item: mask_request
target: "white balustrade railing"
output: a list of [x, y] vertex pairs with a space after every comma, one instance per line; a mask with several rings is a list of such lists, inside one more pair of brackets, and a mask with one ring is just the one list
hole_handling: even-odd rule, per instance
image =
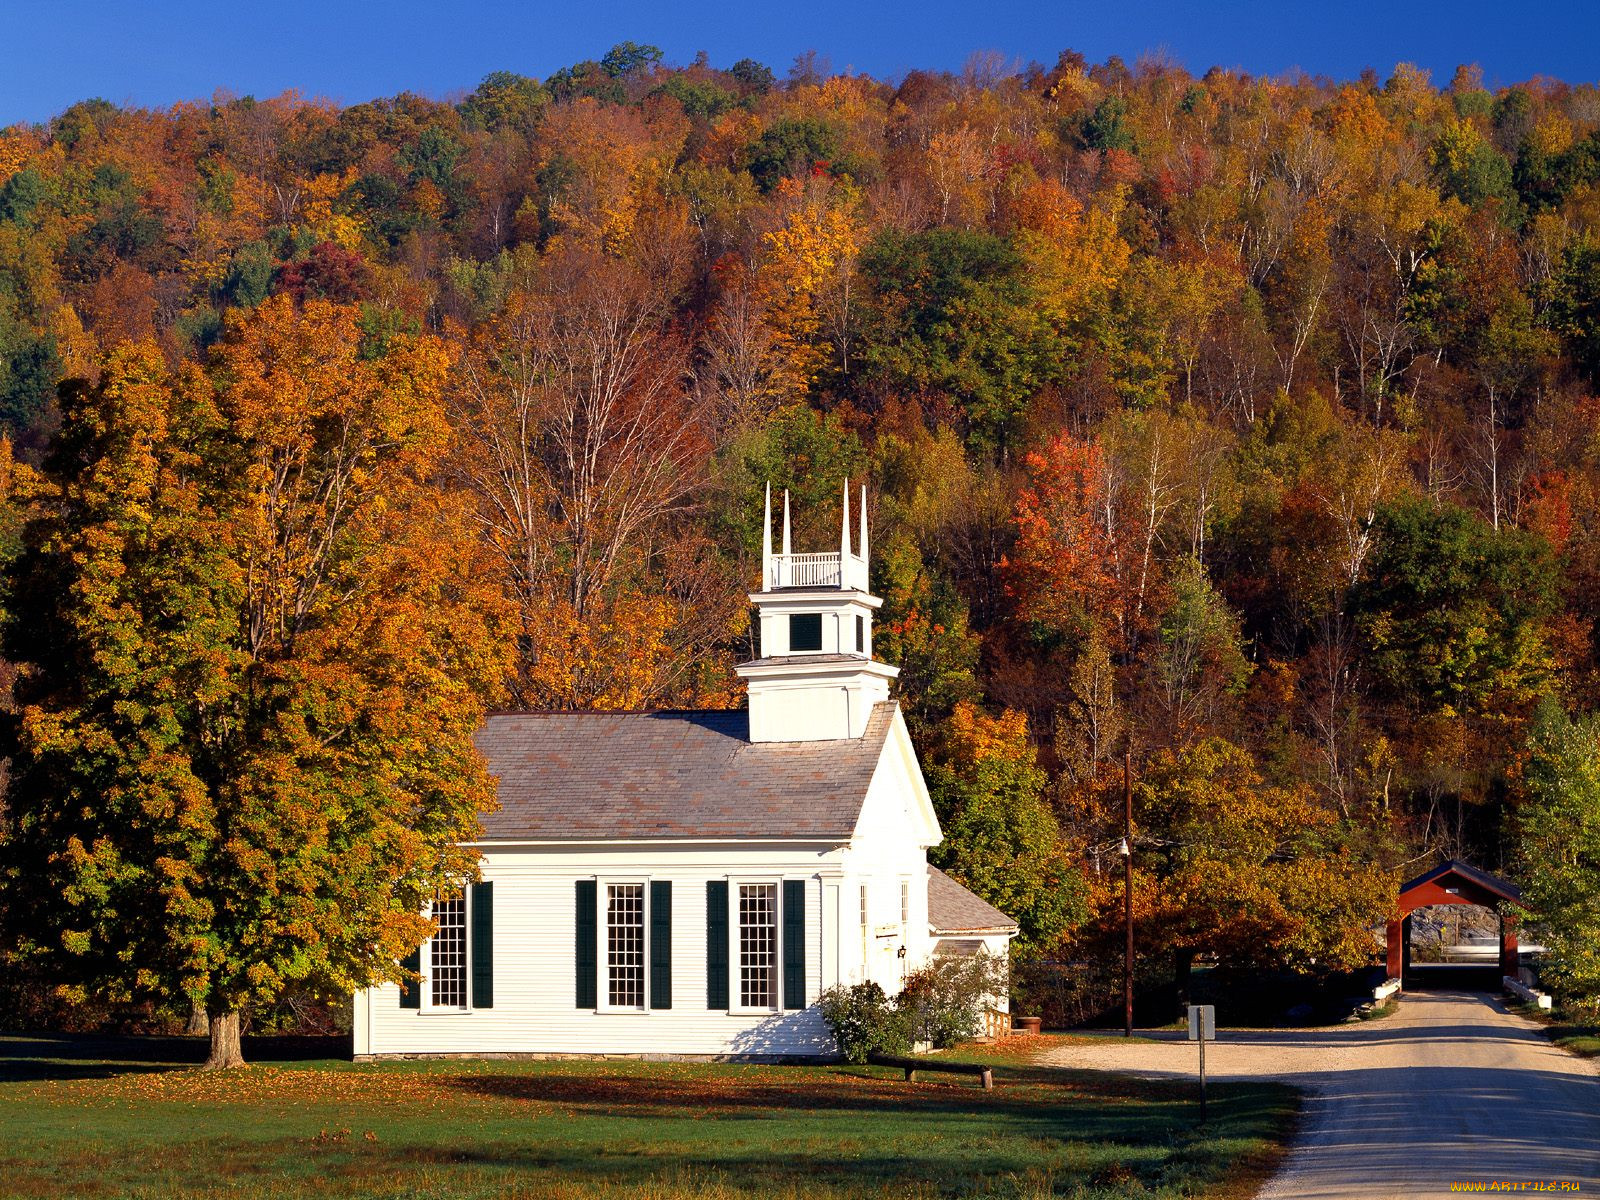
[[768, 588], [827, 588], [867, 590], [867, 565], [859, 556], [852, 554], [847, 558], [839, 553], [814, 553], [810, 554], [773, 554], [769, 561]]
[[837, 588], [841, 586], [841, 555], [837, 553], [774, 555], [771, 561], [772, 575], [770, 585], [775, 588], [796, 587], [820, 587]]

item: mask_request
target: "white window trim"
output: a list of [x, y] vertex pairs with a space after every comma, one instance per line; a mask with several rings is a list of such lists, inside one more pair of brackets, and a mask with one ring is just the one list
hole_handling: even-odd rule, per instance
[[[596, 876], [597, 891], [596, 1014], [612, 1014], [647, 1015], [653, 1011], [651, 1007], [651, 879], [647, 876]], [[642, 938], [643, 972], [642, 1002], [639, 1006], [612, 1005], [610, 1001], [608, 895], [608, 887], [621, 885], [642, 886]]]
[[[463, 910], [464, 988], [465, 1004], [458, 1006], [434, 1005], [432, 998], [432, 958], [434, 938], [430, 936], [423, 942], [419, 956], [420, 994], [419, 1015], [441, 1017], [470, 1015], [474, 1012], [472, 946], [472, 888], [469, 883], [462, 886]], [[429, 901], [425, 915], [433, 920], [433, 902]]]
[[[783, 1008], [784, 961], [784, 930], [783, 883], [794, 876], [728, 876], [729, 894], [729, 953], [728, 958], [730, 1015], [780, 1015], [787, 1010]], [[742, 966], [740, 936], [739, 891], [740, 886], [770, 886], [774, 888], [775, 898], [773, 1005], [768, 1007], [742, 1005]]]

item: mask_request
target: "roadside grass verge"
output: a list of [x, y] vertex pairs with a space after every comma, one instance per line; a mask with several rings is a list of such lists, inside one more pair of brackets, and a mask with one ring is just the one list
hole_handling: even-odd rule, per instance
[[1569, 1012], [1558, 1007], [1548, 1011], [1531, 1004], [1507, 1004], [1513, 1011], [1538, 1023], [1555, 1044], [1583, 1057], [1600, 1057], [1600, 1023], [1589, 1017]]
[[1559, 1023], [1551, 1028], [1550, 1034], [1556, 1044], [1584, 1057], [1600, 1057], [1600, 1024], [1584, 1023]]
[[1391, 1016], [1399, 1010], [1399, 1001], [1392, 995], [1370, 1006], [1357, 1009], [1353, 1015], [1355, 1020], [1361, 1022], [1383, 1019]]
[[293, 1057], [214, 1075], [187, 1070], [168, 1044], [0, 1037], [0, 1179], [7, 1198], [70, 1196], [110, 1200], [227, 1196], [243, 1200], [380, 1196], [389, 1200], [491, 1200], [532, 1197], [652, 1200], [820, 1197], [829, 1200], [966, 1197], [1203, 1197], [1219, 1200], [1248, 1195], [1289, 1135], [1298, 1101], [1290, 1088], [1270, 1084], [1214, 1085], [1208, 1125], [1197, 1127], [1192, 1085], [1039, 1067], [1025, 1061], [1043, 1047], [974, 1048], [970, 1056], [996, 1065], [996, 1088], [987, 1094], [963, 1076], [904, 1083], [898, 1071], [866, 1067], [576, 1061], [436, 1060], [366, 1064]]

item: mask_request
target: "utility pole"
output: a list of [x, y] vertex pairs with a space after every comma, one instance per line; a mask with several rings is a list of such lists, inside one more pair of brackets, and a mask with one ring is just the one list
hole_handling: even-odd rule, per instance
[[1131, 1039], [1133, 1032], [1133, 976], [1134, 942], [1133, 905], [1132, 893], [1133, 882], [1132, 848], [1133, 842], [1132, 821], [1131, 764], [1131, 745], [1125, 744], [1123, 791], [1125, 826], [1122, 848], [1124, 860], [1125, 956], [1124, 960], [1123, 991], [1125, 1036]]

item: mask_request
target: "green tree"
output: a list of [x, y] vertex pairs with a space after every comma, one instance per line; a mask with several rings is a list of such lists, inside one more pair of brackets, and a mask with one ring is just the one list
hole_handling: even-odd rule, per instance
[[950, 564], [942, 555], [953, 540], [949, 531], [966, 510], [968, 498], [977, 485], [958, 435], [948, 428], [933, 433], [919, 426], [905, 434], [881, 432], [873, 449], [873, 526], [870, 564], [874, 591], [886, 601], [874, 625], [874, 655], [901, 668], [897, 687], [914, 737], [934, 734], [960, 701], [977, 700], [981, 692], [977, 677], [980, 642], [971, 625], [968, 602], [955, 585]]
[[775, 78], [771, 69], [759, 61], [749, 58], [743, 58], [734, 63], [726, 72], [750, 95], [764, 95], [774, 87]]
[[1252, 668], [1240, 648], [1240, 621], [1211, 583], [1201, 562], [1188, 556], [1172, 567], [1169, 583], [1169, 599], [1159, 623], [1159, 650], [1155, 659], [1155, 686], [1169, 737], [1178, 741], [1209, 725], [1214, 725], [1223, 699], [1243, 692]]
[[1432, 150], [1432, 159], [1443, 193], [1456, 197], [1469, 206], [1475, 206], [1494, 199], [1502, 205], [1502, 217], [1509, 226], [1520, 223], [1521, 208], [1513, 183], [1512, 167], [1505, 157], [1468, 122], [1453, 122], [1444, 129]]
[[495, 132], [505, 128], [526, 135], [535, 129], [550, 96], [536, 79], [508, 71], [497, 71], [486, 76], [475, 90], [460, 105], [461, 114], [469, 126]]
[[653, 94], [667, 95], [678, 101], [687, 115], [696, 119], [713, 120], [738, 103], [738, 97], [726, 89], [709, 80], [693, 78], [682, 74], [670, 76]]
[[263, 242], [252, 242], [240, 247], [232, 256], [219, 287], [220, 299], [240, 308], [251, 308], [261, 303], [269, 293], [277, 266], [270, 248]]
[[629, 40], [614, 45], [601, 60], [600, 65], [605, 72], [616, 79], [644, 73], [660, 64], [664, 56], [661, 49], [653, 45], [641, 44]]
[[1093, 110], [1082, 118], [1080, 141], [1086, 148], [1096, 150], [1114, 150], [1132, 152], [1135, 148], [1134, 136], [1128, 125], [1128, 106], [1125, 98], [1115, 95], [1105, 97], [1097, 103]]
[[813, 117], [785, 118], [777, 121], [760, 135], [749, 151], [749, 171], [762, 192], [769, 192], [784, 178], [824, 163], [831, 164], [837, 158], [843, 143], [843, 131], [833, 122]]
[[49, 197], [49, 189], [43, 177], [36, 170], [24, 169], [11, 176], [0, 189], [0, 220], [22, 224], [30, 222], [36, 210], [46, 203]]
[[1555, 326], [1565, 339], [1572, 355], [1592, 386], [1600, 388], [1600, 244], [1588, 237], [1580, 237], [1565, 252], [1556, 284], [1552, 315]]
[[1571, 719], [1555, 699], [1547, 697], [1540, 706], [1528, 742], [1528, 757], [1523, 776], [1524, 799], [1514, 819], [1514, 836], [1523, 900], [1533, 918], [1541, 924], [1548, 953], [1543, 973], [1568, 1005], [1600, 1012], [1600, 716]]
[[239, 1016], [295, 985], [331, 997], [402, 974], [397, 961], [425, 935], [424, 903], [472, 875], [474, 856], [461, 848], [494, 796], [470, 738], [507, 668], [499, 597], [485, 591], [461, 502], [436, 488], [445, 445], [440, 348], [426, 339], [394, 339], [382, 359], [362, 360], [356, 310], [272, 301], [229, 330], [212, 380], [191, 367], [172, 373], [153, 346], [131, 346], [110, 356], [99, 385], [68, 391], [61, 437], [47, 464], [16, 572], [5, 646], [19, 668], [1, 868], [10, 934], [84, 993], [198, 1005], [210, 1014], [213, 1067], [239, 1064]]
[[897, 690], [913, 735], [933, 730], [939, 722], [949, 717], [957, 703], [976, 699], [980, 690], [976, 677], [980, 641], [969, 631], [967, 605], [949, 582], [932, 571], [912, 538], [899, 531], [873, 541], [871, 567], [874, 590], [884, 598], [884, 607], [873, 627], [873, 657], [900, 667]]
[[859, 437], [834, 415], [822, 414], [801, 403], [779, 409], [764, 425], [737, 438], [727, 457], [728, 489], [732, 494], [723, 518], [736, 533], [728, 541], [748, 547], [753, 555], [761, 544], [760, 526], [764, 488], [770, 482], [774, 495], [775, 540], [781, 492], [789, 491], [794, 545], [797, 550], [837, 547], [840, 533], [840, 503], [845, 480], [864, 481], [869, 460]]
[[1350, 607], [1365, 643], [1367, 666], [1385, 695], [1418, 713], [1485, 715], [1514, 702], [1526, 702], [1547, 678], [1552, 665], [1542, 623], [1556, 611], [1555, 566], [1548, 545], [1537, 535], [1505, 527], [1497, 532], [1470, 510], [1413, 497], [1395, 501], [1380, 509], [1373, 527], [1375, 544], [1364, 579], [1350, 592]]
[[28, 445], [42, 440], [42, 427], [55, 391], [60, 365], [54, 340], [48, 333], [41, 334], [17, 317], [4, 292], [0, 289], [0, 430]]
[[861, 271], [872, 287], [867, 344], [862, 357], [869, 370], [901, 390], [948, 395], [961, 405], [972, 441], [992, 449], [1005, 449], [1014, 423], [1034, 393], [1059, 374], [1061, 347], [1027, 285], [1022, 258], [1009, 242], [988, 233], [943, 229], [914, 234], [884, 233], [862, 255]]
[[940, 846], [930, 852], [930, 860], [1018, 922], [1021, 930], [1016, 947], [1026, 955], [1048, 948], [1082, 918], [1086, 888], [1063, 847], [1056, 818], [1043, 794], [1047, 777], [1036, 761], [1023, 714], [1009, 711], [998, 717], [989, 717], [969, 702], [958, 705], [947, 724], [941, 755], [927, 767], [927, 781], [945, 836]]
[[1531, 209], [1558, 208], [1573, 194], [1600, 181], [1600, 131], [1595, 131], [1558, 153], [1551, 153], [1535, 139], [1527, 139], [1519, 150], [1515, 167], [1514, 176], [1519, 195]]

